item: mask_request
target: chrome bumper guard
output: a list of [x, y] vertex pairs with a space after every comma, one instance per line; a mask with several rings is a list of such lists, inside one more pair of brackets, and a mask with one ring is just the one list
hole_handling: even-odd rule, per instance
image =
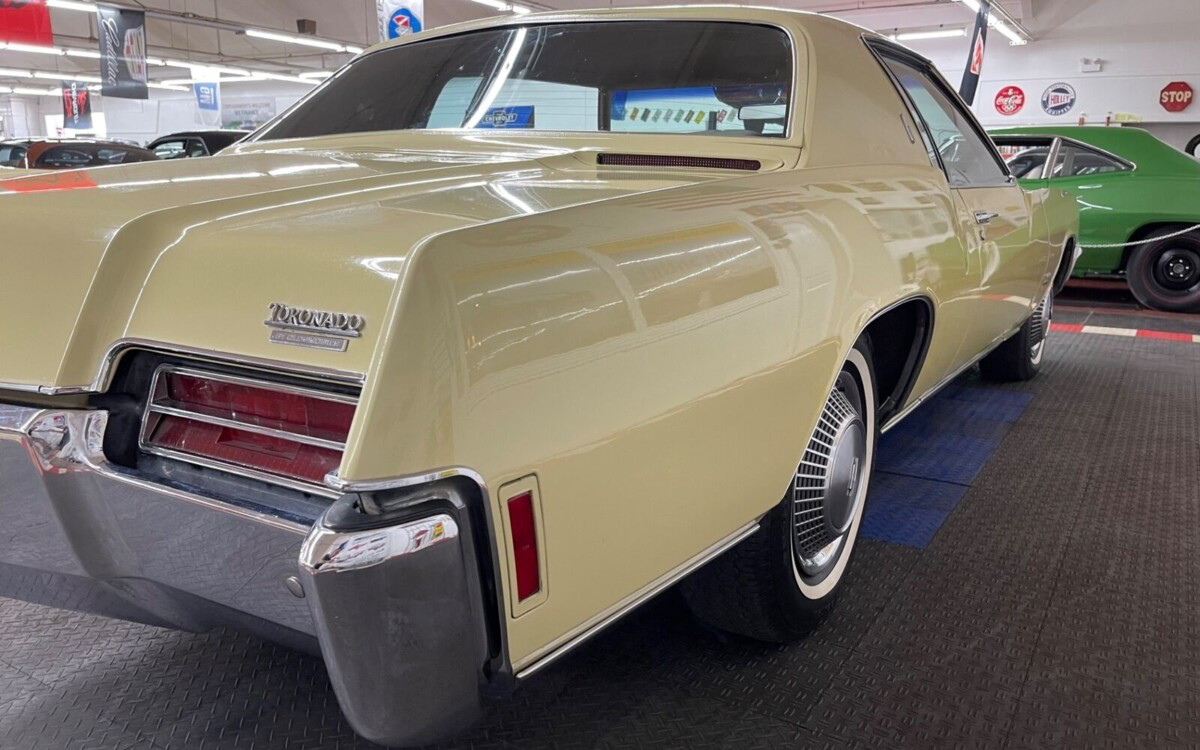
[[106, 462], [101, 449], [108, 415], [105, 411], [51, 410], [0, 404], [0, 596], [196, 632], [225, 624], [243, 628], [292, 647], [320, 649], [343, 711], [359, 734], [386, 745], [415, 745], [446, 737], [479, 717], [484, 665], [488, 658], [488, 635], [470, 513], [455, 483], [431, 484], [393, 510], [370, 516], [358, 511], [359, 497], [350, 494], [335, 502], [314, 526], [150, 481]]

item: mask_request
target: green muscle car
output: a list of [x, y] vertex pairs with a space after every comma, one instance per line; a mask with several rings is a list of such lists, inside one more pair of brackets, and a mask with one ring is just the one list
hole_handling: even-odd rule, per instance
[[1119, 276], [1127, 279], [1134, 295], [1145, 306], [1165, 311], [1200, 312], [1200, 163], [1140, 129], [1119, 127], [1031, 127], [995, 130], [990, 133], [1007, 160], [1011, 172], [1027, 187], [1040, 186], [1063, 189], [1074, 195], [1080, 207], [1080, 243], [1082, 250], [1074, 275], [1090, 277]]

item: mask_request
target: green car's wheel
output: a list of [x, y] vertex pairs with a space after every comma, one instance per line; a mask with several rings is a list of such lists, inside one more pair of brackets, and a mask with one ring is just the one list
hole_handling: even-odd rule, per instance
[[780, 643], [794, 640], [809, 633], [831, 609], [842, 583], [861, 525], [877, 438], [874, 373], [869, 342], [863, 339], [850, 352], [829, 394], [786, 496], [763, 518], [758, 532], [684, 581], [681, 590], [692, 611], [710, 626], [762, 641]]
[[[1200, 235], [1193, 233], [1172, 237], [1168, 236], [1156, 241], [1149, 242], [1135, 249], [1128, 262], [1126, 272], [1131, 290], [1140, 303], [1147, 307], [1160, 310], [1178, 312], [1200, 312]], [[1172, 229], [1164, 229], [1156, 234], [1171, 235]]]

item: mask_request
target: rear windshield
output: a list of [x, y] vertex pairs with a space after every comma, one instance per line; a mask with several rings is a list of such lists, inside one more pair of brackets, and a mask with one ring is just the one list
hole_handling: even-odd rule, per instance
[[758, 25], [721, 22], [657, 21], [554, 24], [493, 29], [410, 43], [374, 52], [352, 63], [262, 133], [258, 140], [409, 129], [504, 129], [597, 132], [715, 134], [773, 137], [785, 136], [792, 91], [792, 50], [783, 30]]

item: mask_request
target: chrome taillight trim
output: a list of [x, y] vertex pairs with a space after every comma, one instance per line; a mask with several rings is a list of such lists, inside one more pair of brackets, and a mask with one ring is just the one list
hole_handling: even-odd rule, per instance
[[343, 443], [272, 428], [183, 408], [167, 396], [165, 375], [178, 374], [197, 378], [351, 405], [357, 405], [357, 399], [347, 395], [327, 392], [288, 384], [169, 364], [163, 364], [155, 369], [143, 414], [138, 437], [138, 446], [143, 452], [293, 489], [332, 498], [337, 498], [340, 494], [321, 482], [308, 482], [277, 474], [155, 445], [149, 439], [161, 416], [168, 415], [328, 449], [343, 452], [346, 447]]
[[[260, 435], [294, 441], [299, 443], [341, 451], [345, 449], [344, 443], [295, 433], [245, 422], [240, 422], [234, 419], [226, 418], [174, 406], [166, 406], [159, 404], [148, 404], [147, 414], [152, 413], [175, 416], [193, 421], [236, 429]], [[145, 430], [146, 419], [144, 415], [143, 430]], [[178, 403], [169, 400], [168, 403]]]

